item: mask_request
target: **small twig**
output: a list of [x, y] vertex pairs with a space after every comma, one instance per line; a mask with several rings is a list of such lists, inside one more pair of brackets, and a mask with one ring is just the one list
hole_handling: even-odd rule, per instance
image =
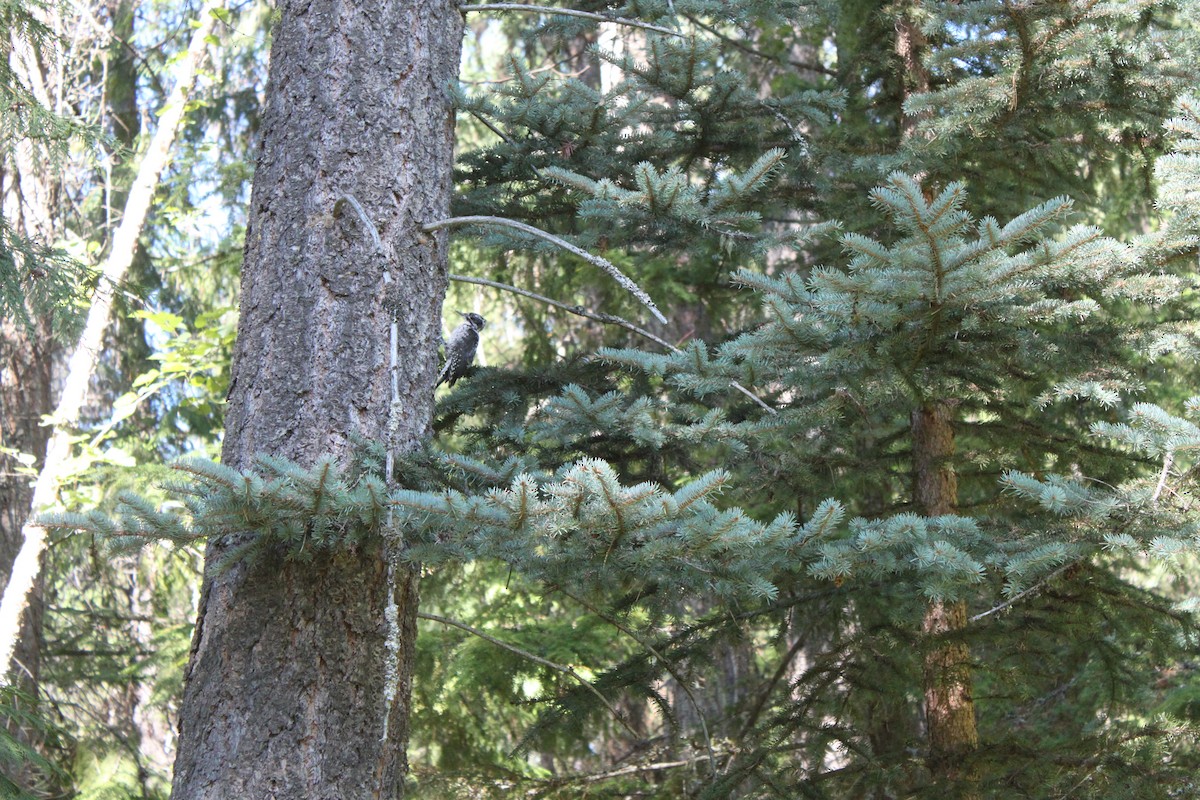
[[582, 783], [597, 783], [626, 775], [635, 775], [639, 772], [655, 772], [676, 769], [680, 766], [690, 766], [705, 757], [698, 756], [694, 758], [690, 758], [673, 762], [660, 762], [653, 764], [631, 764], [627, 766], [620, 766], [616, 769], [605, 772], [593, 772], [589, 775], [576, 776], [575, 781]]
[[1064, 793], [1060, 797], [1064, 799], [1069, 797], [1075, 793], [1075, 791], [1088, 781], [1100, 770], [1103, 765], [1102, 763], [1097, 763], [1094, 767], [1084, 774], [1084, 776]]
[[1168, 450], [1164, 457], [1163, 463], [1158, 482], [1151, 499], [1151, 506], [1156, 506], [1161, 493], [1164, 489], [1174, 462], [1174, 450]]
[[1079, 562], [1071, 562], [1058, 568], [1034, 585], [995, 607], [970, 618], [969, 622], [974, 623], [1009, 607], [1044, 587], [1052, 580]]
[[[681, 351], [669, 342], [642, 328], [620, 317], [600, 312], [594, 312], [577, 305], [572, 305], [514, 286], [486, 279], [450, 274], [449, 280], [493, 287], [531, 298], [576, 315], [603, 323], [616, 325], [652, 341], [668, 350], [677, 353]], [[744, 394], [769, 413], [777, 415], [778, 411], [737, 382], [731, 382], [731, 387]]]
[[631, 19], [571, 9], [512, 3], [490, 3], [486, 4], [464, 4], [459, 7], [462, 12], [485, 11], [515, 11], [524, 13], [553, 14], [576, 17], [611, 23], [648, 30], [676, 37], [685, 37], [681, 32], [660, 26]]
[[496, 288], [530, 298], [573, 314], [607, 324], [614, 324], [650, 340], [667, 349], [676, 350], [670, 343], [650, 332], [620, 317], [600, 312], [594, 312], [577, 305], [572, 305], [514, 286], [491, 280], [455, 274], [451, 274], [447, 276], [451, 281], [469, 283]]
[[[386, 420], [384, 480], [389, 492], [395, 488], [395, 441], [399, 418], [399, 373], [398, 320], [395, 313], [390, 313], [389, 338], [389, 379], [390, 394]], [[388, 601], [384, 613], [387, 629], [385, 668], [388, 676], [397, 676], [400, 671], [400, 634], [399, 610], [394, 591], [397, 565], [396, 550], [387, 553], [387, 571]], [[336, 201], [333, 208], [334, 218], [340, 217], [345, 204], [349, 204], [354, 210], [369, 236], [381, 268], [383, 303], [386, 309], [390, 302], [389, 292], [393, 280], [390, 261], [377, 228], [355, 196], [347, 193]], [[392, 708], [398, 683], [389, 679], [385, 688], [383, 728], [383, 739], [387, 740], [391, 717], [387, 710]], [[388, 529], [393, 529], [393, 510], [389, 505], [385, 523]]]
[[760, 407], [772, 415], [777, 415], [778, 411], [769, 405], [758, 396], [742, 385], [738, 382], [734, 381], [729, 385], [736, 390], [742, 393], [754, 402]]
[[487, 119], [483, 114], [473, 108], [470, 112], [475, 118], [507, 144], [514, 145], [514, 141], [501, 130]]
[[617, 721], [633, 736], [638, 740], [642, 737], [632, 728], [622, 715], [598, 689], [571, 667], [553, 662], [488, 634], [478, 629], [456, 620], [424, 612], [418, 612], [417, 617], [423, 619], [458, 628], [503, 649], [507, 650], [523, 658], [569, 676], [594, 694], [605, 706]]
[[763, 60], [777, 64], [783, 64], [833, 77], [837, 76], [837, 71], [816, 63], [800, 61], [788, 58], [782, 58], [768, 54], [749, 45], [742, 41], [722, 33], [714, 27], [704, 23], [694, 16], [685, 13], [684, 18], [701, 29], [712, 34], [733, 47]]
[[334, 203], [333, 212], [335, 218], [340, 217], [344, 212], [343, 203], [347, 203], [353, 208], [370, 237], [376, 252], [386, 265], [386, 259], [381, 238], [375, 225], [370, 219], [362, 206], [353, 195], [344, 194]]
[[[558, 68], [562, 65], [570, 63], [573, 59], [566, 57], [556, 62], [528, 70], [526, 74], [533, 75], [550, 72], [560, 77], [569, 78], [579, 77], [589, 71], [592, 67], [586, 66], [572, 72], [564, 72]], [[514, 80], [513, 76], [510, 75], [494, 79], [480, 80], [458, 80], [461, 85], [493, 85], [506, 83]]]
[[646, 306], [660, 322], [667, 325], [667, 320], [658, 309], [648, 294], [610, 262], [602, 257], [592, 254], [561, 238], [533, 226], [515, 220], [492, 216], [465, 216], [445, 219], [423, 225], [423, 230], [429, 232], [442, 228], [469, 225], [489, 225], [513, 228], [533, 236], [541, 238], [577, 256], [602, 269]]
[[759, 695], [741, 727], [739, 734], [739, 739], [744, 739], [757, 722], [771, 695], [777, 685], [785, 676], [794, 658], [807, 643], [807, 635], [797, 637], [797, 638], [780, 661], [772, 676]]

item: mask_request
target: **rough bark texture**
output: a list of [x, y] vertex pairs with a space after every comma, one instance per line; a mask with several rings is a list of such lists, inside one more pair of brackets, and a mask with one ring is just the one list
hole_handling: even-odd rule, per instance
[[[937, 601], [927, 607], [922, 624], [923, 632], [928, 640], [924, 663], [924, 689], [926, 722], [929, 748], [928, 765], [935, 780], [949, 784], [963, 796], [973, 796], [972, 772], [966, 759], [979, 746], [972, 690], [969, 648], [958, 636], [967, 626], [967, 607], [964, 601], [945, 602]], [[954, 436], [951, 410], [945, 403], [934, 403], [914, 411], [912, 418], [915, 496], [923, 515], [934, 516], [956, 513], [957, 481], [950, 461], [954, 452]]]
[[[457, 74], [463, 18], [450, 0], [382, 0], [370, 3], [286, 0], [279, 5], [246, 247], [238, 341], [235, 349], [223, 461], [234, 467], [250, 467], [257, 452], [282, 456], [307, 464], [323, 454], [348, 457], [356, 437], [384, 440], [390, 400], [389, 329], [394, 311], [399, 323], [398, 424], [392, 442], [409, 449], [429, 435], [446, 266], [444, 234], [421, 234], [420, 225], [448, 216], [454, 131], [446, 86]], [[407, 720], [417, 604], [415, 575], [401, 568], [390, 583], [387, 552], [372, 546], [314, 562], [241, 565], [205, 582], [183, 705], [173, 795], [174, 799], [397, 798], [406, 769]], [[385, 296], [380, 262], [356, 213], [334, 214], [335, 203], [346, 193], [358, 200], [377, 227], [389, 260], [395, 291]], [[387, 608], [395, 602], [399, 629], [389, 632]], [[219, 558], [228, 542], [212, 542], [207, 558]]]

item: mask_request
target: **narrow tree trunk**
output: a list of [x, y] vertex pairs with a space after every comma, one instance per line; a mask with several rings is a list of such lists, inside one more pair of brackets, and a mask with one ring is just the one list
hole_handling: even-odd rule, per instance
[[[929, 93], [930, 88], [930, 76], [923, 60], [928, 46], [926, 38], [916, 17], [919, 13], [920, 0], [908, 0], [897, 5], [895, 52], [901, 63], [902, 99], [906, 102], [912, 95]], [[901, 109], [902, 137], [906, 139], [915, 133], [917, 127], [924, 119], [926, 115], [910, 115]]]
[[[924, 689], [926, 722], [929, 748], [928, 765], [935, 781], [952, 786], [965, 797], [976, 796], [968, 757], [979, 747], [972, 691], [969, 648], [958, 637], [967, 626], [967, 607], [964, 601], [945, 602], [936, 601], [927, 606], [922, 625], [927, 640], [924, 664]], [[954, 434], [950, 409], [945, 403], [934, 403], [918, 409], [912, 416], [915, 496], [922, 513], [930, 517], [956, 513], [957, 481], [950, 461], [954, 452]]]
[[[454, 122], [446, 85], [457, 76], [463, 18], [451, 0], [381, 0], [371, 3], [283, 0], [274, 34], [259, 163], [255, 174], [242, 283], [241, 314], [232, 374], [223, 462], [236, 468], [252, 467], [256, 454], [267, 453], [309, 464], [326, 453], [345, 461], [360, 437], [411, 449], [429, 435], [446, 265], [445, 234], [423, 235], [420, 225], [448, 215]], [[402, 794], [417, 601], [415, 572], [396, 564], [383, 544], [371, 544], [308, 563], [240, 564], [205, 581], [182, 709], [174, 799], [394, 798]], [[379, 232], [390, 266], [393, 291], [384, 291], [383, 266], [358, 215], [334, 211], [346, 194], [356, 199]], [[394, 424], [389, 432], [389, 329], [396, 319], [401, 357], [397, 380]], [[233, 544], [225, 539], [208, 544], [210, 565]]]
[[[137, 0], [105, 0], [111, 35], [103, 56], [105, 129], [121, 147], [96, 179], [104, 182], [105, 198], [96, 222], [111, 229], [119, 222], [139, 167], [139, 145], [143, 143], [138, 90], [138, 57], [131, 44], [136, 41]], [[144, 795], [162, 794], [164, 777], [169, 782], [175, 750], [175, 719], [169, 708], [153, 702], [154, 680], [148, 676], [119, 689], [111, 710], [117, 727], [128, 731], [130, 746], [138, 748], [138, 771]], [[143, 553], [136, 561], [117, 597], [126, 603], [128, 637], [140, 651], [154, 651], [151, 590], [158, 576], [157, 560]], [[118, 303], [108, 335], [108, 341], [133, 341], [136, 347], [119, 349], [119, 360], [137, 362], [145, 357], [145, 344], [137, 329], [141, 323], [124, 318]], [[157, 277], [144, 248], [138, 243], [128, 271], [134, 283], [153, 287]], [[93, 403], [110, 404], [112, 398], [93, 398]], [[149, 666], [152, 675], [158, 668]]]
[[[49, 430], [42, 425], [42, 418], [53, 410], [53, 366], [62, 349], [54, 340], [49, 320], [36, 317], [28, 329], [20, 320], [0, 318], [0, 448], [29, 456], [39, 465], [45, 458]], [[59, 177], [45, 167], [45, 161], [31, 140], [14, 141], [7, 158], [0, 158], [0, 215], [17, 235], [43, 245], [56, 241], [60, 233], [55, 211], [60, 193]], [[22, 542], [22, 529], [29, 512], [33, 492], [31, 480], [16, 457], [0, 450], [0, 593], [6, 588]], [[30, 695], [37, 695], [40, 664], [42, 585], [37, 581], [31, 589], [29, 611], [21, 622], [11, 660], [1, 668], [13, 674], [15, 684]], [[0, 50], [13, 79], [24, 85], [45, 108], [54, 108], [42, 70], [43, 66], [30, 43], [16, 36], [10, 41], [0, 41]]]

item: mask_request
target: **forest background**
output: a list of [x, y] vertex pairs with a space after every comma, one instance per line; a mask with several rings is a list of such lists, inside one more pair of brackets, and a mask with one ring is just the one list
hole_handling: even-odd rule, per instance
[[[453, 216], [512, 219], [560, 236], [631, 278], [664, 317], [596, 265], [537, 236], [485, 221], [452, 229], [446, 334], [460, 309], [488, 317], [477, 371], [438, 399], [431, 446], [402, 459], [394, 502], [423, 572], [408, 751], [410, 796], [873, 797], [1195, 797], [1200, 693], [1196, 631], [1195, 415], [1197, 191], [1200, 181], [1196, 2], [830, 1], [574, 3], [575, 15], [502, 3], [466, 9], [460, 82], [443, 87], [457, 111]], [[204, 565], [202, 525], [173, 528], [157, 512], [206, 511], [180, 500], [177, 458], [218, 502], [231, 479], [203, 458], [219, 457], [272, 36], [291, 5], [1, 1], [0, 192], [0, 573], [11, 583], [53, 429], [69, 447], [51, 510], [73, 512], [49, 527], [3, 697], [0, 792], [16, 797], [167, 798]], [[324, 512], [305, 504], [295, 542], [260, 534], [240, 555], [270, 581], [266, 545], [297, 561], [331, 558], [364, 475], [381, 470], [379, 443], [363, 442]], [[75, 346], [106, 294], [113, 308], [79, 414], [62, 413]], [[265, 462], [259, 472], [311, 493], [313, 464]], [[119, 279], [106, 271], [128, 251]]]

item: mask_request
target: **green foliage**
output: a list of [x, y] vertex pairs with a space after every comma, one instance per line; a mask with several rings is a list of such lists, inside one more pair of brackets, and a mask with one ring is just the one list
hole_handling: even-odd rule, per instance
[[[479, 497], [450, 492], [403, 495], [401, 502], [454, 534], [438, 541], [461, 548], [455, 556], [489, 555], [514, 565], [548, 585], [597, 599], [603, 586], [618, 589], [621, 601], [663, 613], [687, 600], [670, 592], [682, 584], [719, 603], [767, 601], [766, 609], [814, 585], [843, 585], [856, 604], [831, 612], [845, 626], [864, 626], [862, 636], [830, 631], [811, 681], [794, 684], [789, 698], [770, 697], [779, 715], [752, 729], [763, 746], [785, 740], [818, 754], [834, 742], [880, 769], [869, 784], [897, 792], [937, 791], [903, 771], [903, 756], [872, 737], [871, 716], [829, 711], [846, 727], [813, 731], [808, 714], [846, 702], [883, 703], [904, 719], [922, 679], [919, 664], [894, 664], [883, 679], [861, 663], [884, 648], [928, 646], [914, 632], [921, 597], [995, 603], [966, 634], [977, 657], [977, 684], [1023, 701], [982, 705], [980, 767], [999, 786], [1018, 768], [1037, 773], [1025, 786], [1071, 785], [1079, 773], [1033, 769], [1032, 754], [1072, 763], [1103, 757], [1123, 781], [1097, 782], [1094, 797], [1187, 783], [1187, 768], [1148, 773], [1140, 766], [1168, 751], [1177, 764], [1191, 763], [1192, 726], [1178, 717], [1149, 724], [1139, 715], [1147, 696], [1137, 690], [1155, 661], [1137, 654], [1143, 636], [1157, 637], [1161, 658], [1178, 659], [1194, 636], [1194, 622], [1108, 571], [1137, 565], [1130, 555], [1172, 563], [1194, 552], [1194, 523], [1178, 508], [1155, 503], [1138, 467], [1167, 450], [1192, 446], [1191, 424], [1136, 406], [1128, 430], [1094, 416], [1143, 388], [1134, 371], [1140, 344], [1160, 336], [1144, 311], [1174, 301], [1184, 283], [1146, 270], [1129, 248], [1089, 227], [1064, 228], [1072, 203], [1065, 197], [1037, 205], [1005, 223], [970, 217], [961, 183], [928, 195], [913, 179], [897, 174], [870, 196], [893, 226], [877, 239], [852, 232], [841, 236], [846, 266], [767, 274], [742, 270], [737, 279], [762, 297], [764, 324], [715, 348], [696, 341], [667, 356], [629, 349], [601, 351], [606, 360], [648, 374], [651, 397], [567, 387], [524, 420], [527, 441], [553, 445], [629, 441], [638, 454], [679, 441], [694, 403], [715, 401], [733, 379], [757, 388], [780, 413], [727, 427], [751, 459], [735, 459], [720, 480], [753, 503], [777, 504], [790, 486], [803, 497], [838, 496], [819, 505], [808, 526], [829, 522], [809, 541], [786, 515], [746, 536], [745, 552], [731, 544], [741, 533], [724, 525], [748, 512], [733, 506], [672, 525], [672, 550], [642, 528], [665, 499], [652, 488], [624, 487], [606, 467], [577, 463], [559, 486], [522, 480]], [[949, 404], [961, 449], [950, 464], [959, 475], [962, 513], [931, 518], [915, 513], [909, 481], [912, 464], [911, 413], [931, 402]], [[742, 738], [747, 756], [730, 762], [729, 781], [710, 784], [710, 791], [759, 781], [833, 797], [851, 789], [801, 776], [789, 783], [787, 759], [773, 761]], [[1041, 710], [1039, 698], [1063, 683], [1113, 686], [1112, 692], [1073, 691], [1054, 714]], [[590, 557], [555, 562], [596, 512]], [[1068, 720], [1098, 715], [1111, 719], [1110, 728], [1067, 735]], [[1041, 594], [1072, 593], [1072, 608], [1044, 607]], [[1038, 626], [1037, 667], [1027, 648], [1029, 623]], [[651, 558], [620, 552], [630, 533]], [[1011, 714], [1029, 721], [1020, 741], [1011, 737]], [[880, 610], [869, 597], [883, 585], [893, 605]], [[671, 401], [660, 402], [653, 378], [665, 375]], [[684, 542], [704, 543], [706, 534], [719, 547], [688, 549]], [[994, 615], [1024, 601], [1029, 607], [1001, 618]], [[842, 525], [843, 506], [863, 514]], [[847, 683], [844, 692], [830, 690], [830, 676]], [[633, 584], [613, 566], [645, 577]], [[1083, 643], [1112, 642], [1096, 654]], [[653, 568], [673, 576], [650, 583]], [[1116, 435], [1135, 451], [1107, 444]], [[658, 438], [640, 426], [656, 422]]]
[[[1124, 636], [1162, 626], [1162, 654], [1170, 658], [1194, 635], [1193, 623], [1103, 569], [1111, 560], [1145, 556], [1169, 563], [1194, 554], [1195, 522], [1137, 475], [1142, 459], [1189, 451], [1200, 439], [1193, 424], [1138, 405], [1125, 425], [1098, 421], [1089, 432], [1076, 413], [1055, 413], [1057, 373], [1075, 381], [1064, 396], [1109, 396], [1082, 390], [1083, 378], [1120, 393], [1138, 329], [1113, 318], [1107, 304], [1147, 298], [1129, 250], [1090, 227], [1060, 229], [1070, 201], [1045, 202], [1005, 223], [970, 218], [961, 184], [927, 197], [918, 182], [898, 173], [871, 195], [896, 227], [889, 243], [852, 233], [843, 235], [845, 266], [814, 269], [807, 277], [742, 273], [739, 279], [762, 295], [768, 322], [714, 349], [697, 342], [668, 357], [609, 350], [605, 357], [667, 377], [686, 392], [706, 397], [733, 379], [752, 382], [769, 395], [779, 414], [731, 426], [718, 415], [686, 417], [658, 399], [565, 386], [530, 414], [498, 438], [527, 456], [495, 464], [480, 456], [418, 457], [402, 462], [398, 476], [409, 488], [389, 489], [369, 460], [345, 470], [325, 458], [309, 468], [261, 456], [253, 473], [194, 458], [175, 463], [188, 480], [169, 485], [177, 509], [123, 493], [117, 515], [59, 516], [46, 521], [54, 529], [84, 528], [117, 543], [137, 544], [155, 538], [184, 544], [206, 536], [238, 538], [225, 563], [272, 554], [308, 559], [383, 536], [404, 543], [407, 558], [451, 570], [456, 564], [503, 563], [525, 582], [561, 593], [602, 619], [633, 612], [651, 632], [655, 621], [673, 617], [685, 633], [620, 655], [586, 687], [557, 685], [525, 739], [506, 738], [519, 752], [550, 732], [576, 739], [601, 710], [597, 697], [621, 691], [666, 704], [650, 687], [701, 650], [672, 647], [713, 624], [707, 615], [682, 612], [696, 600], [771, 616], [800, 596], [842, 591], [863, 599], [882, 584], [896, 600], [887, 610], [848, 606], [833, 612], [835, 643], [816, 653], [821, 669], [792, 688], [802, 700], [767, 693], [773, 714], [742, 729], [752, 744], [730, 760], [729, 780], [706, 781], [709, 791], [761, 780], [811, 788], [811, 776], [790, 777], [791, 764], [764, 756], [770, 740], [820, 749], [838, 740], [885, 759], [863, 718], [839, 715], [840, 733], [819, 732], [808, 715], [837, 703], [836, 675], [851, 696], [882, 690], [856, 666], [886, 637], [913, 641], [922, 599], [1005, 599], [981, 620], [1061, 581], [1084, 607], [1045, 622], [1046, 631], [1105, 629], [1108, 603], [1137, 608], [1137, 616], [1103, 634], [1117, 639], [1100, 667], [1078, 653], [1056, 651], [1043, 674], [1008, 670], [1023, 646], [1003, 622], [971, 631], [972, 647], [1004, 668], [980, 667], [979, 682], [1032, 700], [1048, 681], [1111, 681], [1114, 691], [1073, 697], [1075, 714], [1108, 714], [1112, 731], [1065, 738], [1046, 711], [1023, 710], [1038, 721], [1039, 746], [1063, 759], [1104, 756], [1118, 773], [1163, 747], [1182, 765], [1191, 761], [1171, 743], [1192, 735], [1185, 720], [1148, 728], [1134, 711], [1144, 699]], [[736, 452], [758, 454], [785, 447], [822, 469], [791, 479], [841, 496], [818, 503], [802, 525], [791, 509], [763, 516], [765, 480], [752, 461], [680, 477], [676, 486], [623, 480], [616, 466], [590, 456], [551, 466], [565, 452], [594, 450], [597, 436], [629, 443], [635, 453], [661, 449], [669, 440], [702, 441], [713, 431], [740, 441]], [[986, 464], [1026, 464], [1038, 472], [987, 470], [963, 486], [980, 514], [921, 515], [903, 482], [913, 462], [910, 413], [934, 401], [948, 405], [972, 450], [991, 449]], [[495, 702], [518, 700], [529, 679], [517, 660], [500, 672], [504, 683], [492, 685], [468, 664], [459, 676]], [[981, 765], [994, 778], [1013, 768], [1003, 724], [983, 713]], [[740, 478], [758, 483], [740, 491], [760, 509], [717, 502]], [[1066, 453], [1077, 469], [1100, 470], [1103, 482], [1049, 470]], [[520, 650], [550, 651], [549, 639], [506, 633]], [[1091, 588], [1066, 580], [1071, 571], [1098, 571]], [[897, 679], [920, 685], [916, 665], [897, 665]], [[591, 635], [571, 635], [569, 648], [576, 659]], [[962, 474], [977, 456], [969, 451], [952, 464]], [[895, 784], [923, 791], [934, 785], [912, 779]], [[489, 758], [498, 766], [511, 758], [492, 747]], [[1153, 781], [1178, 781], [1179, 773], [1158, 772]], [[851, 489], [874, 481], [874, 497]], [[829, 409], [854, 409], [839, 422]], [[446, 702], [431, 695], [427, 714]], [[867, 632], [851, 633], [856, 616]]]
[[1196, 202], [1195, 188], [1200, 180], [1200, 119], [1195, 98], [1189, 95], [1179, 99], [1176, 116], [1165, 123], [1173, 144], [1172, 151], [1156, 161], [1155, 173], [1159, 183], [1160, 207], [1170, 214], [1160, 242], [1155, 242], [1156, 247], [1168, 256], [1185, 255], [1195, 256], [1200, 235], [1200, 203]]
[[[0, 34], [14, 51], [12, 60], [6, 56], [0, 64], [0, 164], [11, 165], [21, 149], [21, 156], [26, 162], [40, 163], [48, 173], [58, 171], [73, 142], [89, 146], [96, 142], [96, 132], [44, 105], [50, 99], [36, 95], [14, 66], [22, 61], [35, 64], [41, 54], [50, 54], [58, 43], [54, 33], [37, 16], [47, 5], [39, 0], [0, 1]], [[18, 219], [0, 218], [0, 317], [31, 333], [36, 319], [45, 317], [50, 323], [48, 328], [56, 337], [69, 338], [78, 313], [76, 305], [92, 275], [84, 265], [66, 255], [55, 242], [39, 241], [22, 234]]]
[[65, 773], [55, 762], [43, 755], [42, 746], [59, 747], [64, 745], [65, 733], [40, 713], [38, 700], [13, 687], [4, 687], [0, 692], [0, 796], [14, 800], [35, 800], [64, 779]]
[[36, 319], [49, 320], [48, 328], [57, 337], [67, 340], [74, 333], [80, 320], [78, 302], [93, 274], [86, 267], [60, 251], [22, 237], [14, 231], [7, 220], [0, 218], [0, 317], [13, 322], [28, 334], [34, 330]]
[[[553, 14], [507, 16], [499, 90], [454, 89], [463, 133], [455, 214], [502, 214], [555, 232], [606, 257], [648, 290], [672, 321], [650, 329], [679, 352], [635, 350], [626, 334], [474, 287], [454, 300], [495, 320], [483, 345], [489, 365], [441, 397], [436, 426], [440, 451], [404, 459], [389, 490], [376, 443], [363, 443], [363, 463], [299, 465], [264, 458], [244, 474], [196, 457], [179, 461], [164, 490], [124, 493], [114, 515], [58, 516], [56, 530], [82, 528], [125, 546], [163, 537], [181, 559], [204, 536], [236, 536], [231, 558], [316, 558], [387, 535], [429, 566], [421, 608], [464, 621], [514, 650], [431, 619], [423, 625], [412, 747], [423, 797], [526, 791], [568, 798], [590, 791], [664, 796], [946, 797], [924, 768], [922, 611], [927, 598], [968, 600], [976, 613], [960, 636], [972, 651], [985, 796], [1155, 797], [1195, 792], [1194, 618], [1178, 607], [1196, 535], [1187, 499], [1196, 421], [1171, 415], [1196, 353], [1189, 282], [1173, 273], [1195, 250], [1194, 103], [1183, 98], [1168, 129], [1177, 152], [1158, 161], [1159, 206], [1172, 215], [1159, 234], [1123, 243], [1150, 228], [1150, 166], [1167, 143], [1162, 126], [1179, 92], [1196, 84], [1195, 3], [722, 2], [691, 0], [613, 3], [587, 1], [573, 7], [679, 29], [681, 37], [628, 29], [602, 40], [593, 21]], [[111, 431], [171, 453], [213, 447], [231, 327], [203, 310], [231, 305], [262, 70], [263, 8], [247, 8], [192, 127], [147, 247], [167, 275], [157, 303], [162, 352], [114, 407]], [[510, 283], [591, 309], [640, 314], [628, 299], [543, 245], [488, 228], [476, 243], [454, 243], [454, 270]], [[923, 516], [913, 496], [913, 411], [945, 403], [955, 426], [959, 514]], [[162, 700], [178, 687], [189, 627], [175, 623], [134, 670], [109, 669], [131, 681], [152, 676]], [[207, 201], [230, 207], [228, 237], [200, 235], [195, 221]], [[1177, 583], [1143, 590], [1149, 558]], [[769, 415], [730, 386], [746, 384], [779, 413]], [[898, 31], [912, 25], [912, 60], [897, 56]], [[501, 30], [469, 14], [477, 44]], [[75, 550], [87, 537], [68, 538], [61, 557], [102, 561]], [[59, 664], [61, 686], [92, 680]], [[582, 682], [529, 656], [572, 667]]]
[[[0, 65], [0, 134], [0, 159], [10, 161], [19, 142], [31, 149], [31, 155], [56, 167], [61, 166], [72, 140], [80, 136], [94, 140], [94, 134], [78, 121], [56, 112], [45, 104], [46, 97], [41, 97], [25, 83], [7, 57]], [[0, 4], [0, 33], [18, 49], [18, 58], [36, 60], [40, 54], [51, 54], [60, 43], [53, 30], [39, 19], [39, 13], [50, 6], [45, 0], [3, 0]]]
[[[133, 379], [130, 390], [113, 401], [112, 414], [101, 430], [106, 432], [130, 418], [145, 404], [156, 401], [161, 409], [153, 415], [159, 429], [154, 436], [144, 436], [143, 443], [168, 447], [199, 446], [211, 439], [221, 428], [224, 398], [228, 390], [230, 362], [236, 328], [235, 309], [218, 307], [197, 316], [192, 326], [187, 325], [181, 317], [169, 312], [137, 312], [134, 316], [153, 326], [167, 336], [148, 360], [155, 365]], [[186, 436], [186, 446], [179, 440]]]

